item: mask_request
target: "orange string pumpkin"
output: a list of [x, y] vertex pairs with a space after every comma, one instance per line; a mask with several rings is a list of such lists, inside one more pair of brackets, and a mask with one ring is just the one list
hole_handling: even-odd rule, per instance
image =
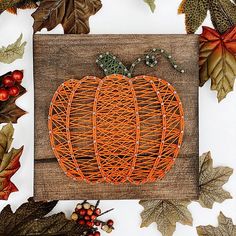
[[[72, 79], [64, 82], [57, 90], [54, 95], [50, 106], [48, 123], [51, 145], [61, 167], [67, 175], [76, 180], [84, 180], [95, 183], [102, 182], [115, 183], [115, 184], [127, 182], [138, 184], [155, 181], [162, 178], [169, 171], [178, 155], [183, 138], [184, 124], [183, 108], [180, 99], [175, 90], [169, 83], [156, 77], [146, 76], [138, 76], [131, 79], [131, 72], [118, 62], [118, 66], [124, 73], [122, 74], [111, 74], [101, 79], [96, 77], [87, 76], [80, 80]], [[104, 61], [99, 63], [104, 69]], [[103, 70], [108, 73], [109, 68]]]

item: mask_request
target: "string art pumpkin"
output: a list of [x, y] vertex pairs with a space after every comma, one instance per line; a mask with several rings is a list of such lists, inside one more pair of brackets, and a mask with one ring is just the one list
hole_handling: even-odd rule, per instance
[[79, 80], [75, 79], [70, 79], [61, 84], [55, 93], [50, 104], [48, 125], [51, 145], [61, 167], [68, 176], [78, 181], [83, 180], [93, 183], [99, 183], [104, 182], [117, 184], [127, 182], [138, 184], [155, 181], [164, 177], [166, 173], [170, 170], [178, 155], [183, 138], [184, 122], [182, 103], [175, 89], [166, 81], [156, 77], [148, 76], [142, 76], [132, 77], [132, 72], [137, 64], [144, 61], [147, 66], [154, 67], [157, 63], [157, 55], [164, 55], [174, 68], [181, 73], [185, 72], [174, 62], [171, 56], [161, 49], [153, 49], [145, 56], [136, 60], [128, 70], [116, 57], [109, 53], [100, 55], [97, 62], [107, 76], [103, 78], [87, 76]]

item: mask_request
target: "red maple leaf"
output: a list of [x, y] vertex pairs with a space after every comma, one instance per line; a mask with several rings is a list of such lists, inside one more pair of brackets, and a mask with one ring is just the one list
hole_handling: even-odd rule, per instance
[[203, 27], [203, 32], [200, 37], [200, 58], [199, 62], [200, 68], [200, 86], [203, 86], [208, 79], [211, 79], [211, 90], [217, 90], [218, 92], [217, 96], [219, 101], [226, 97], [229, 92], [233, 90], [234, 83], [236, 74], [236, 26], [231, 29], [225, 33], [221, 35], [215, 30], [211, 28], [207, 27]]

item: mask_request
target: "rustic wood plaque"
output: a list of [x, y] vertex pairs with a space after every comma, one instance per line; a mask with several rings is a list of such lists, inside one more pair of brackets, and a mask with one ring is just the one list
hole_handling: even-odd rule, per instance
[[[34, 195], [37, 200], [45, 200], [56, 199], [60, 200], [85, 199], [198, 199], [198, 160], [199, 156], [198, 147], [198, 77], [198, 36], [194, 35], [34, 35], [34, 73], [35, 95], [35, 173]], [[115, 185], [113, 184], [90, 184], [83, 182], [78, 182], [66, 176], [60, 167], [54, 155], [50, 145], [48, 127], [48, 118], [49, 108], [52, 97], [58, 86], [66, 80], [74, 76], [81, 78], [88, 75], [96, 76], [101, 78], [104, 77], [103, 72], [98, 67], [95, 62], [98, 55], [107, 51], [109, 51], [120, 58], [125, 65], [129, 65], [137, 58], [150, 49], [160, 47], [168, 51], [185, 70], [187, 72], [183, 74], [176, 72], [164, 58], [161, 57], [157, 67], [153, 68], [146, 67], [145, 65], [139, 65], [135, 71], [134, 76], [139, 75], [149, 75], [158, 77], [167, 81], [173, 85], [181, 98], [183, 105], [185, 117], [185, 126], [183, 143], [178, 157], [173, 167], [162, 180], [154, 183], [147, 183], [142, 185], [124, 184]]]

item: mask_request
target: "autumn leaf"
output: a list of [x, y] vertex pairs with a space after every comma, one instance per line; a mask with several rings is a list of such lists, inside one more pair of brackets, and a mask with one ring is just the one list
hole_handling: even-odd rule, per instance
[[190, 212], [187, 207], [190, 203], [190, 201], [166, 200], [141, 200], [139, 203], [145, 208], [141, 214], [142, 222], [141, 227], [148, 227], [151, 223], [156, 222], [158, 229], [163, 235], [164, 236], [172, 236], [176, 228], [176, 224], [177, 222], [181, 223], [185, 225], [192, 225], [192, 217]]
[[11, 192], [13, 192], [18, 191], [17, 187], [10, 181], [11, 178], [20, 167], [20, 163], [19, 160], [23, 151], [23, 146], [19, 149], [12, 148], [10, 151], [11, 142], [12, 144], [14, 130], [12, 125], [11, 123], [4, 126], [3, 127], [0, 132], [0, 199], [3, 200], [7, 200]]
[[12, 7], [16, 4], [20, 2], [22, 0], [0, 0], [0, 14], [6, 10]]
[[[24, 94], [26, 93], [26, 89], [23, 86], [19, 85], [20, 91], [19, 95], [15, 96], [16, 97], [11, 97], [6, 101], [0, 101], [0, 124], [3, 123], [7, 123], [11, 122], [13, 123], [17, 123], [18, 118], [19, 118], [25, 114], [27, 113], [22, 109], [17, 106], [15, 102], [16, 102], [16, 100]], [[0, 76], [0, 84], [1, 82], [1, 81], [6, 75], [11, 74], [9, 73], [11, 72], [7, 73], [2, 76]]]
[[[145, 208], [141, 214], [142, 222], [141, 227], [148, 227], [151, 223], [156, 222], [159, 231], [165, 236], [172, 236], [176, 228], [176, 224], [177, 222], [188, 225], [192, 225], [192, 217], [190, 212], [187, 207], [192, 201], [170, 200], [141, 200], [139, 203]], [[230, 194], [221, 187], [227, 182], [233, 171], [230, 167], [219, 167], [213, 168], [213, 165], [210, 152], [204, 154], [200, 157], [199, 164], [199, 191], [200, 193], [198, 202], [200, 203], [202, 207], [211, 208], [216, 201], [220, 203], [227, 199], [232, 198]], [[214, 235], [216, 236], [224, 234], [199, 234], [202, 235], [207, 236]], [[231, 236], [231, 234], [227, 234], [227, 235]]]
[[4, 208], [0, 214], [0, 235], [62, 235], [68, 236], [83, 235], [87, 228], [76, 223], [75, 221], [69, 220], [66, 218], [64, 213], [60, 213], [45, 217], [56, 205], [58, 201], [43, 202], [41, 201], [37, 202], [30, 198], [27, 202], [22, 205], [13, 213], [9, 204]]
[[207, 15], [207, 12], [209, 8], [209, 4], [208, 0], [183, 0], [178, 10], [179, 14], [185, 14], [185, 21], [186, 29], [187, 33], [194, 33], [204, 21]]
[[206, 226], [198, 226], [197, 228], [197, 232], [199, 236], [220, 236], [218, 235], [227, 236], [235, 236], [236, 234], [236, 225], [234, 225], [232, 219], [230, 218], [225, 217], [223, 213], [221, 211], [219, 217], [218, 215], [218, 220], [219, 224], [218, 227], [214, 227], [210, 225]]
[[229, 192], [225, 191], [222, 187], [228, 180], [231, 175], [232, 175], [233, 171], [233, 169], [228, 167], [217, 167], [213, 168], [213, 161], [211, 157], [211, 154], [212, 153], [208, 152], [203, 154], [200, 158], [200, 162], [199, 167], [200, 168], [199, 189], [200, 193], [199, 198], [199, 203], [200, 203], [202, 207], [211, 208], [213, 207], [214, 202], [218, 202], [220, 203], [227, 199], [231, 199], [232, 198]]
[[154, 12], [156, 8], [155, 0], [144, 0], [144, 2], [148, 4], [152, 12]]
[[39, 7], [32, 15], [34, 19], [34, 25], [33, 23], [34, 32], [40, 31], [43, 28], [47, 28], [47, 30], [51, 30], [57, 26], [58, 24], [62, 24], [65, 34], [72, 34], [89, 33], [90, 29], [89, 28], [89, 17], [97, 13], [102, 6], [101, 1], [99, 0], [72, 0], [74, 1], [68, 0], [45, 0], [40, 3]]
[[209, 0], [209, 7], [211, 18], [211, 20], [216, 30], [221, 34], [225, 33], [227, 31], [236, 25], [236, 4], [229, 0]]
[[25, 45], [26, 45], [26, 42], [21, 43], [23, 35], [21, 34], [19, 38], [17, 39], [15, 43], [11, 44], [6, 47], [4, 47], [0, 48], [0, 62], [9, 64], [13, 62], [17, 59], [21, 59], [23, 57]]
[[205, 19], [209, 10], [212, 22], [217, 31], [222, 34], [228, 30], [236, 25], [236, 4], [229, 0], [183, 0], [179, 7], [178, 14], [185, 14], [185, 21], [186, 29], [187, 33], [194, 33], [198, 29]]
[[17, 10], [20, 9], [30, 9], [37, 8], [38, 6], [37, 4], [38, 0], [0, 0], [0, 14], [4, 11], [6, 10], [11, 13], [13, 14], [17, 14]]
[[38, 0], [22, 0], [20, 1], [10, 8], [7, 9], [7, 11], [13, 14], [17, 14], [18, 10], [19, 9], [23, 9], [21, 10], [28, 9], [34, 9], [38, 7], [38, 3], [37, 5]]
[[226, 34], [221, 35], [214, 30], [208, 27], [203, 27], [203, 32], [200, 37], [200, 53], [199, 58], [200, 74], [200, 86], [203, 86], [207, 80], [211, 78], [211, 90], [217, 90], [217, 95], [219, 103], [223, 98], [225, 98], [228, 93], [233, 90], [234, 83], [236, 74], [236, 27], [233, 28], [225, 33]]

